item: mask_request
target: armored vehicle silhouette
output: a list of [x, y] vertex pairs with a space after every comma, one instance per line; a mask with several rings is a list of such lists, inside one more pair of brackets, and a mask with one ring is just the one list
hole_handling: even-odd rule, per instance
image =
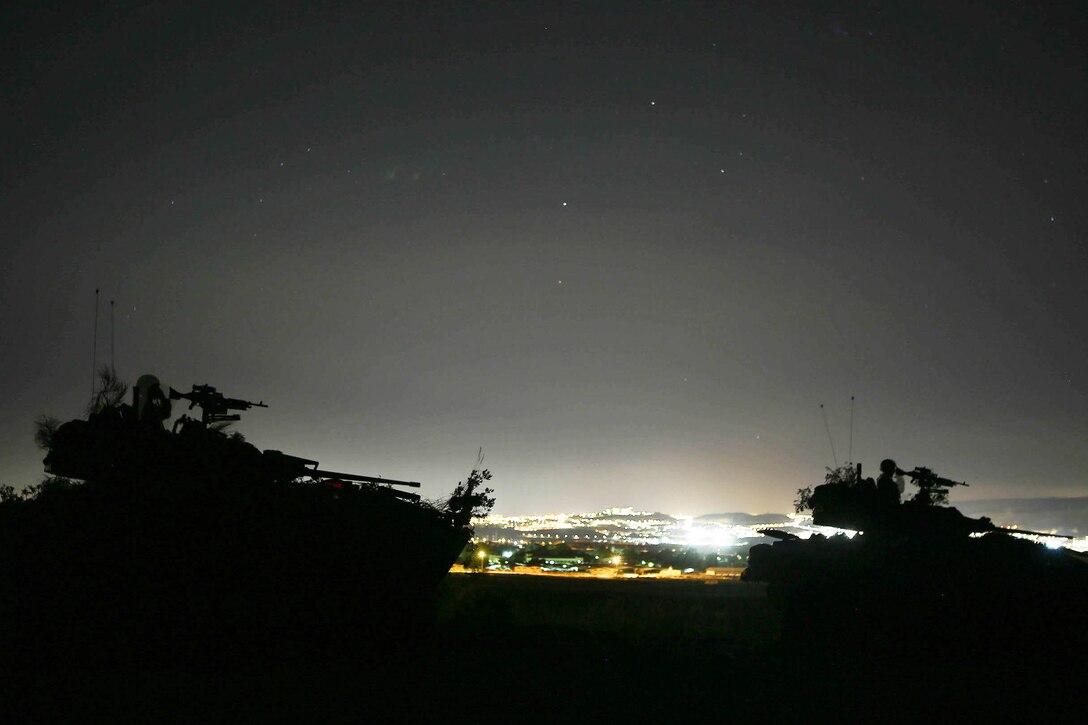
[[[1052, 534], [997, 527], [987, 518], [970, 518], [946, 504], [949, 488], [967, 484], [943, 478], [922, 466], [905, 472], [886, 459], [879, 481], [862, 478], [861, 468], [830, 471], [826, 482], [812, 490], [802, 489], [797, 508], [812, 510], [813, 524], [850, 530], [836, 535], [815, 534], [806, 539], [781, 531], [764, 532], [777, 541], [752, 547], [743, 580], [767, 583], [769, 599], [781, 609], [787, 636], [815, 638], [818, 643], [867, 648], [908, 648], [992, 637], [997, 627], [1007, 642], [1018, 641], [1026, 647], [1061, 630], [1065, 636], [1085, 635], [1083, 624], [1070, 608], [1050, 607], [1042, 618], [1042, 607], [1058, 602], [1083, 601], [1088, 592], [1088, 568], [1083, 554], [1063, 548], [1052, 548], [1013, 534], [1059, 537]], [[919, 488], [914, 495], [901, 502], [903, 478], [908, 478]]]
[[[0, 647], [21, 666], [43, 657], [84, 658], [89, 662], [185, 661], [304, 656], [381, 655], [410, 633], [428, 624], [438, 585], [470, 537], [470, 517], [490, 507], [487, 471], [476, 470], [443, 504], [430, 504], [409, 490], [420, 483], [319, 469], [318, 461], [257, 448], [223, 427], [240, 419], [237, 412], [267, 405], [225, 396], [209, 385], [194, 385], [190, 392], [165, 391], [154, 376], [144, 375], [133, 389], [131, 404], [113, 404], [60, 426], [49, 437], [44, 469], [54, 477], [31, 499], [0, 503], [0, 591], [19, 594], [0, 598], [0, 622], [20, 624], [0, 630]], [[183, 415], [168, 428], [173, 400], [201, 410], [199, 419]]]

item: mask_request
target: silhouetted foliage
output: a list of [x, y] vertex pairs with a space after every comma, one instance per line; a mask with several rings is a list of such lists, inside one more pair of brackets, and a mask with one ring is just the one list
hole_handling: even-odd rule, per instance
[[447, 515], [454, 524], [461, 527], [468, 527], [472, 518], [486, 516], [494, 506], [495, 498], [491, 495], [494, 491], [489, 487], [484, 487], [484, 483], [493, 477], [489, 470], [483, 468], [484, 455], [481, 448], [478, 452], [477, 460], [469, 476], [466, 481], [458, 483], [455, 489], [448, 497], [431, 501], [428, 505]]
[[54, 434], [61, 424], [60, 420], [52, 416], [41, 414], [35, 418], [34, 425], [34, 440], [36, 445], [43, 450], [48, 450], [50, 446]]
[[454, 523], [460, 526], [468, 526], [472, 518], [486, 516], [491, 510], [495, 502], [492, 488], [483, 486], [485, 482], [490, 480], [492, 475], [488, 469], [474, 469], [465, 481], [458, 484], [453, 492], [441, 506], [451, 517]]
[[[107, 408], [120, 406], [124, 401], [129, 389], [128, 385], [121, 381], [112, 367], [104, 365], [97, 372], [98, 381], [95, 392], [86, 409], [87, 416], [100, 412]], [[50, 450], [53, 436], [62, 423], [57, 417], [41, 414], [34, 419], [34, 442], [41, 450]]]
[[794, 511], [799, 514], [811, 509], [811, 498], [813, 491], [813, 487], [809, 486], [797, 490], [797, 497], [794, 503]]
[[87, 407], [88, 416], [101, 411], [106, 408], [119, 406], [123, 403], [129, 389], [128, 385], [119, 379], [114, 368], [104, 364], [98, 371], [98, 383], [95, 393]]
[[[856, 466], [850, 462], [836, 468], [827, 467], [823, 484], [841, 484], [847, 486], [855, 486], [858, 481], [858, 472]], [[813, 492], [813, 486], [798, 489], [794, 505], [795, 513], [802, 513], [811, 509], [811, 499]]]
[[54, 476], [46, 476], [37, 484], [28, 486], [20, 490], [16, 490], [13, 486], [7, 485], [0, 486], [0, 504], [33, 501], [43, 497], [47, 497], [58, 491], [68, 489], [78, 485], [76, 481], [67, 478]]
[[848, 463], [833, 469], [827, 466], [824, 481], [825, 484], [843, 484], [849, 486], [856, 485], [858, 481], [857, 474], [857, 469], [852, 463]]

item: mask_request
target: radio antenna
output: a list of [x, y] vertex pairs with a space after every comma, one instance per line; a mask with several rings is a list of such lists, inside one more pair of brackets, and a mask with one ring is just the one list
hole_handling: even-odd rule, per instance
[[836, 469], [838, 467], [837, 458], [834, 447], [827, 416], [824, 404], [821, 403], [819, 406], [822, 414], [830, 445]]
[[849, 438], [848, 461], [853, 463], [852, 450], [852, 443], [854, 423], [854, 405], [855, 397], [851, 395], [850, 402], [850, 419]]
[[96, 287], [95, 294], [94, 336], [92, 351], [92, 366], [91, 389], [91, 399], [93, 400], [95, 392], [97, 357], [97, 335], [99, 304], [99, 289]]
[[110, 346], [111, 356], [111, 365], [110, 363], [111, 370], [115, 372], [115, 344], [114, 311], [114, 300], [110, 299], [110, 322], [111, 342]]

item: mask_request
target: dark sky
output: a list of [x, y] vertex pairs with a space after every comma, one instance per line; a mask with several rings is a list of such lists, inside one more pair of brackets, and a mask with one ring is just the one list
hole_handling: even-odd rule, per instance
[[818, 404], [826, 404], [839, 462], [848, 456], [850, 395], [856, 396], [853, 456], [874, 473], [883, 456], [971, 482], [970, 498], [1088, 493], [1088, 300], [1085, 5], [984, 3], [954, 10], [944, 3], [683, 3], [443, 4], [256, 5], [240, 11], [168, 3], [73, 11], [25, 5], [4, 11], [0, 280], [0, 482], [37, 482], [43, 457], [31, 442], [34, 415], [76, 416], [89, 396], [95, 288], [103, 290], [98, 360], [109, 360], [108, 299], [116, 299], [116, 368], [129, 381], [148, 371], [181, 390], [207, 381], [232, 396], [265, 400], [271, 408], [249, 412], [239, 428], [258, 446], [315, 458], [328, 468], [422, 480], [426, 496], [440, 496], [467, 473], [482, 445], [504, 513], [628, 506], [672, 512], [787, 510], [798, 487], [819, 481], [832, 458]]

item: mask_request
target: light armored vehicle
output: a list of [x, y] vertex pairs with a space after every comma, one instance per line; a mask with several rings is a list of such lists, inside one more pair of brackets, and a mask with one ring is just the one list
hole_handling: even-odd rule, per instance
[[[1060, 602], [1084, 601], [1088, 593], [1088, 567], [1084, 554], [1057, 546], [1048, 546], [1020, 536], [1047, 537], [1053, 544], [1069, 537], [995, 526], [988, 518], [970, 518], [946, 504], [949, 488], [967, 484], [943, 478], [924, 466], [905, 471], [886, 459], [879, 480], [862, 478], [861, 468], [830, 471], [826, 482], [813, 490], [801, 489], [797, 509], [811, 511], [813, 524], [847, 531], [833, 535], [813, 534], [807, 539], [785, 531], [764, 532], [777, 541], [752, 547], [744, 580], [767, 583], [769, 599], [780, 608], [787, 635], [867, 647], [932, 647], [934, 642], [962, 642], [973, 637], [987, 639], [998, 629], [1007, 642], [1018, 641], [1025, 646], [1060, 631], [1069, 637], [1086, 630], [1075, 609], [1055, 605]], [[913, 496], [901, 501], [905, 477], [918, 487]]]
[[[154, 376], [144, 375], [134, 386], [131, 404], [103, 405], [87, 418], [64, 423], [49, 436], [44, 468], [51, 476], [34, 497], [0, 502], [0, 621], [20, 625], [0, 627], [0, 649], [21, 664], [49, 655], [102, 660], [198, 661], [227, 657], [371, 654], [378, 657], [403, 634], [427, 626], [440, 582], [471, 536], [470, 518], [491, 507], [486, 471], [476, 471], [441, 504], [428, 503], [412, 490], [420, 483], [323, 470], [317, 461], [255, 447], [224, 427], [238, 420], [238, 412], [265, 404], [227, 397], [209, 385], [195, 385], [186, 393], [163, 388]], [[202, 412], [197, 419], [184, 414], [170, 426], [171, 401], [183, 401]]]

